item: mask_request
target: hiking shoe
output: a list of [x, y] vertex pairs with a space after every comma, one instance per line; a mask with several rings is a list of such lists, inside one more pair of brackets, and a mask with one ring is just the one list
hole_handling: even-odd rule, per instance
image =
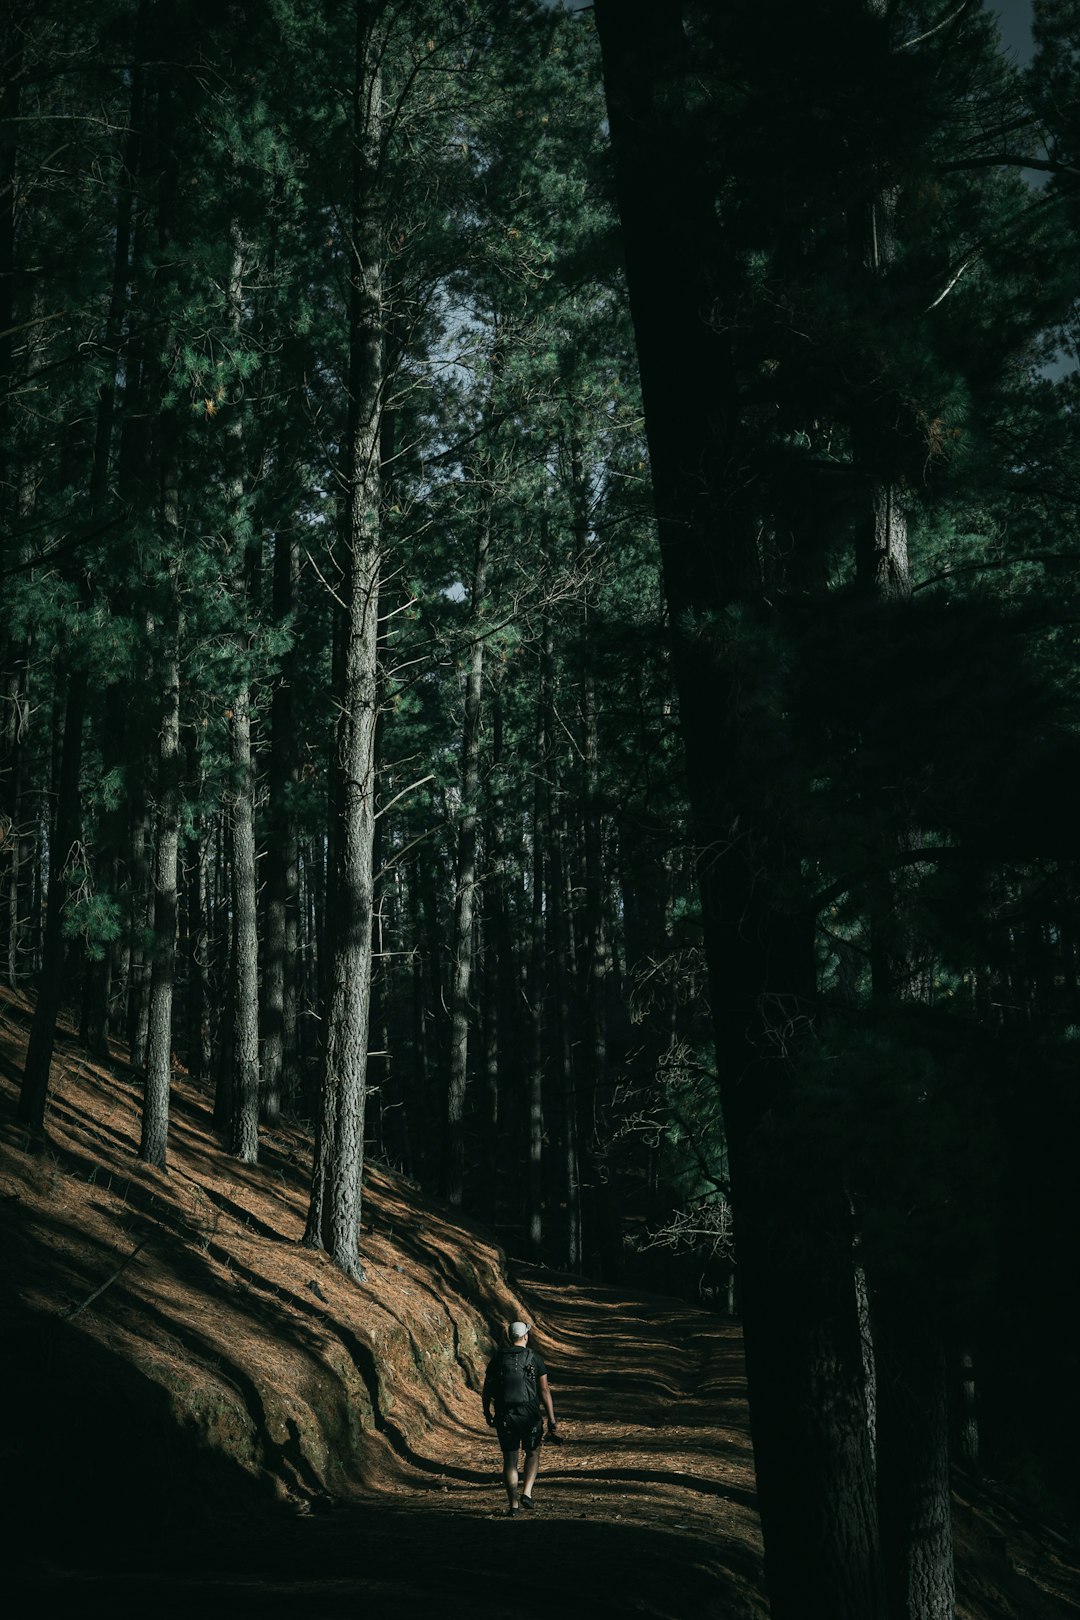
[[520, 1502], [520, 1506], [527, 1510], [532, 1510], [534, 1507], [533, 1499], [528, 1495], [522, 1495]]
[[506, 1511], [507, 1516], [517, 1516], [519, 1512], [519, 1504], [509, 1504]]

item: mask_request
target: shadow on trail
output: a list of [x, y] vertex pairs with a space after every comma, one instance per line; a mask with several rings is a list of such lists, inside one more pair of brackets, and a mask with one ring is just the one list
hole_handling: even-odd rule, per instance
[[547, 1468], [542, 1477], [545, 1484], [556, 1485], [559, 1480], [594, 1491], [610, 1490], [618, 1494], [623, 1484], [653, 1484], [687, 1490], [705, 1495], [718, 1497], [756, 1510], [756, 1496], [752, 1491], [741, 1489], [725, 1482], [701, 1478], [684, 1473], [642, 1468], [587, 1470], [573, 1471]]
[[719, 1560], [731, 1561], [726, 1547], [704, 1557], [700, 1541], [675, 1531], [611, 1522], [606, 1513], [577, 1520], [509, 1519], [497, 1514], [470, 1515], [373, 1506], [280, 1526], [272, 1544], [259, 1535], [231, 1548], [228, 1573], [220, 1573], [192, 1547], [182, 1569], [130, 1570], [95, 1577], [42, 1568], [34, 1572], [33, 1594], [39, 1610], [113, 1620], [139, 1615], [196, 1615], [202, 1620], [259, 1616], [261, 1620], [353, 1620], [360, 1614], [368, 1620], [430, 1610], [446, 1620], [536, 1620], [587, 1614], [595, 1620], [694, 1615], [696, 1620], [739, 1620], [750, 1615], [738, 1579]]

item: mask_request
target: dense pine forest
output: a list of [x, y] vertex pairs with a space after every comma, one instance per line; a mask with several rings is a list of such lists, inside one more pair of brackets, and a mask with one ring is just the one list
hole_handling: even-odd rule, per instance
[[741, 1320], [773, 1620], [946, 1620], [954, 1611], [950, 1477], [989, 1472], [1046, 1510], [1075, 1506], [1080, 1370], [1069, 1299], [1080, 1130], [1080, 822], [1080, 551], [1080, 3], [1035, 0], [1035, 56], [1020, 68], [978, 0], [598, 0], [586, 10], [512, 0], [96, 0], [10, 0], [0, 29], [0, 972], [36, 998], [18, 1118], [46, 1139], [57, 1018], [73, 1016], [90, 1056], [125, 1042], [142, 1078], [141, 1157], [166, 1171], [175, 1066], [212, 1097], [221, 1154], [251, 1165], [278, 1120], [309, 1121], [315, 1142], [306, 1242], [362, 1284], [365, 1164], [383, 1165], [492, 1228], [509, 1252], [559, 1271], [665, 1283]]

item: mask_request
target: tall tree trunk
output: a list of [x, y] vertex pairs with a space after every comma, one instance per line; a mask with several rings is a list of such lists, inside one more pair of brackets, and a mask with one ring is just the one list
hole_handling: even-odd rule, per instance
[[573, 1058], [574, 1041], [573, 1016], [570, 988], [574, 976], [570, 956], [571, 919], [569, 909], [569, 886], [566, 875], [566, 842], [565, 821], [553, 804], [553, 782], [548, 780], [549, 873], [547, 901], [547, 919], [550, 931], [548, 958], [550, 966], [561, 1145], [559, 1202], [564, 1208], [564, 1257], [569, 1270], [579, 1271], [582, 1261], [582, 1209], [578, 1109]]
[[589, 589], [590, 557], [589, 488], [582, 435], [575, 428], [570, 441], [571, 485], [576, 560], [585, 582], [581, 612], [580, 643], [581, 735], [582, 775], [581, 816], [585, 902], [582, 919], [581, 959], [585, 984], [579, 1069], [584, 1096], [578, 1100], [584, 1151], [590, 1162], [588, 1177], [591, 1199], [585, 1217], [595, 1210], [595, 1231], [603, 1237], [601, 1264], [611, 1265], [609, 1233], [617, 1232], [618, 1223], [610, 1210], [600, 1208], [610, 1198], [610, 1184], [601, 1178], [596, 1161], [607, 1132], [605, 1110], [607, 1055], [606, 1001], [611, 952], [606, 933], [604, 844], [599, 779], [599, 738]]
[[154, 815], [154, 938], [147, 1013], [148, 1027], [140, 1158], [157, 1167], [166, 1169], [172, 1063], [173, 1011], [176, 952], [180, 818], [180, 640], [182, 631], [178, 589], [180, 534], [179, 505], [179, 464], [176, 423], [170, 411], [164, 411], [161, 420], [161, 526], [169, 597], [161, 628], [160, 662], [161, 706]]
[[443, 1077], [448, 1065], [446, 1034], [444, 979], [444, 962], [445, 950], [436, 859], [428, 847], [422, 845], [417, 863], [419, 896], [423, 920], [423, 961], [426, 977], [426, 1040], [428, 1089], [424, 1095], [424, 1114], [426, 1125], [424, 1137], [424, 1154], [434, 1181], [442, 1174]]
[[[518, 1051], [517, 1010], [520, 1004], [517, 983], [515, 939], [510, 916], [510, 864], [507, 843], [505, 795], [506, 775], [502, 695], [498, 681], [492, 687], [490, 764], [486, 779], [487, 795], [485, 845], [487, 860], [484, 915], [484, 983], [487, 1087], [488, 1161], [495, 1166], [504, 1143], [513, 1160], [520, 1152], [523, 1100], [520, 1086], [510, 1081], [518, 1077], [513, 1055]], [[500, 1216], [499, 1179], [494, 1173], [489, 1178], [489, 1218], [493, 1221]]]
[[[0, 807], [8, 816], [5, 843], [9, 849], [8, 914], [8, 974], [12, 988], [16, 988], [28, 969], [33, 973], [40, 964], [34, 936], [40, 937], [40, 906], [34, 899], [43, 843], [31, 830], [30, 772], [28, 768], [33, 713], [31, 663], [33, 634], [25, 632], [3, 649], [3, 716], [0, 749], [0, 786], [7, 788]], [[9, 477], [14, 490], [15, 527], [24, 533], [17, 546], [15, 562], [22, 564], [30, 560], [32, 548], [26, 537], [37, 502], [41, 471], [38, 456], [28, 451], [22, 460], [13, 454]], [[37, 386], [34, 380], [45, 365], [44, 302], [39, 286], [28, 293], [21, 311], [28, 321], [22, 377], [28, 400]], [[13, 361], [9, 359], [9, 387], [14, 388]], [[53, 727], [53, 747], [59, 744], [59, 727]], [[0, 541], [0, 554], [7, 552], [7, 544]], [[7, 426], [14, 426], [13, 417], [9, 413]]]
[[[916, 1265], [879, 1262], [868, 1275], [873, 1354], [877, 1489], [880, 1537], [891, 1620], [952, 1620], [955, 1605], [945, 1344], [932, 1302], [924, 1293]], [[899, 614], [909, 613], [912, 587], [901, 430], [906, 406], [886, 379], [883, 383], [876, 354], [867, 357], [868, 380], [851, 432], [853, 461], [867, 489], [866, 514], [856, 533], [856, 573], [860, 594], [882, 612], [880, 635], [889, 636]], [[881, 873], [869, 884], [870, 954], [873, 996], [881, 1002], [916, 1003], [929, 999], [931, 977], [912, 911], [911, 890], [918, 879], [910, 869], [890, 866], [893, 853], [911, 846], [920, 833], [905, 823], [904, 807], [895, 805], [892, 784], [870, 784], [872, 813], [888, 829]], [[889, 306], [888, 277], [896, 258], [896, 220], [900, 189], [884, 177], [851, 222], [868, 304]], [[868, 0], [868, 8], [887, 27], [887, 0]]]
[[484, 653], [483, 625], [492, 521], [490, 494], [485, 494], [476, 541], [469, 622], [473, 637], [467, 669], [461, 747], [462, 808], [458, 829], [458, 852], [451, 979], [450, 1026], [450, 1062], [447, 1101], [446, 1171], [444, 1193], [451, 1205], [460, 1207], [464, 1199], [465, 1117], [474, 940], [474, 910], [476, 890], [480, 736]]
[[133, 1065], [139, 1069], [145, 1068], [149, 1029], [149, 996], [152, 952], [147, 952], [152, 925], [152, 814], [143, 778], [147, 765], [138, 755], [145, 755], [143, 726], [138, 725], [137, 736], [128, 742], [132, 753], [130, 768], [135, 776], [130, 796], [128, 840], [128, 922], [125, 1031]]
[[11, 477], [10, 460], [12, 443], [13, 403], [16, 377], [14, 360], [18, 302], [16, 251], [20, 194], [17, 184], [20, 112], [23, 83], [24, 29], [12, 10], [0, 26], [0, 60], [4, 76], [0, 96], [0, 569], [14, 561], [6, 552]]
[[230, 726], [230, 752], [234, 778], [230, 809], [232, 824], [232, 873], [234, 924], [232, 969], [234, 1006], [233, 1079], [230, 1149], [242, 1162], [256, 1163], [258, 1155], [259, 1086], [258, 995], [258, 946], [254, 809], [254, 774], [249, 687], [246, 679], [237, 691]]
[[28, 672], [26, 666], [29, 650], [28, 646], [23, 653], [23, 668], [13, 668], [4, 690], [4, 769], [0, 776], [0, 782], [7, 810], [3, 827], [8, 864], [5, 886], [6, 904], [6, 976], [11, 989], [18, 989], [22, 973], [26, 876], [29, 867], [30, 845], [22, 821], [26, 813], [26, 731], [29, 720]]
[[561, 773], [557, 735], [554, 627], [550, 613], [546, 615], [542, 635], [541, 705], [544, 746], [541, 773], [544, 795], [543, 825], [546, 860], [544, 907], [546, 975], [549, 982], [551, 1050], [554, 1086], [548, 1085], [549, 1114], [560, 1149], [552, 1165], [554, 1198], [548, 1202], [561, 1213], [558, 1241], [563, 1249], [563, 1259], [572, 1271], [581, 1267], [581, 1204], [577, 1109], [572, 1053], [573, 1038], [569, 989], [573, 970], [569, 961], [571, 926], [566, 875], [565, 828], [555, 784]]
[[527, 1096], [528, 1146], [528, 1165], [526, 1214], [528, 1254], [537, 1262], [543, 1257], [544, 1229], [544, 1101], [546, 969], [545, 952], [544, 906], [546, 830], [544, 823], [546, 798], [542, 776], [546, 767], [543, 708], [538, 708], [537, 727], [538, 737], [531, 849], [531, 921], [528, 969], [529, 1051]]
[[62, 755], [59, 776], [56, 816], [49, 851], [49, 875], [40, 985], [32, 1023], [17, 1116], [34, 1131], [42, 1130], [44, 1123], [57, 1018], [63, 997], [65, 945], [62, 928], [68, 864], [79, 834], [80, 816], [79, 783], [82, 753], [82, 741], [88, 683], [85, 668], [70, 672], [64, 715]]
[[[16, 326], [21, 291], [17, 287], [17, 245], [19, 201], [18, 172], [19, 131], [24, 53], [22, 25], [13, 12], [0, 27], [0, 55], [6, 70], [0, 97], [0, 570], [24, 560], [22, 544], [11, 554], [9, 536], [16, 510], [11, 494], [14, 487], [14, 403], [17, 379]], [[25, 773], [24, 735], [29, 715], [26, 687], [27, 646], [19, 640], [13, 644], [6, 636], [0, 637], [0, 868], [3, 898], [0, 946], [4, 951], [6, 976], [11, 988], [17, 988], [20, 976], [21, 923], [20, 918], [24, 847], [20, 831]]]
[[[245, 505], [244, 430], [241, 402], [233, 400], [226, 429], [228, 532], [234, 606], [237, 619], [236, 650], [239, 673], [229, 730], [232, 777], [229, 806], [232, 829], [233, 956], [232, 961], [234, 1019], [232, 1112], [229, 1150], [243, 1162], [256, 1163], [258, 1155], [259, 1089], [259, 1026], [257, 860], [254, 811], [255, 775], [252, 747], [249, 625], [258, 569], [257, 551]], [[245, 258], [243, 237], [234, 217], [230, 225], [231, 259], [227, 298], [229, 332], [236, 351], [240, 349]]]
[[878, 1487], [882, 1551], [891, 1620], [953, 1620], [955, 1612], [952, 1517], [948, 1443], [947, 1368], [943, 1342], [933, 1318], [918, 1308], [921, 1302], [909, 1292], [893, 1290], [877, 1295], [873, 1312], [877, 1382]]
[[[263, 1116], [269, 1125], [278, 1122], [283, 1108], [292, 1106], [297, 1079], [297, 945], [299, 881], [296, 817], [293, 800], [299, 775], [293, 695], [296, 676], [296, 651], [289, 649], [272, 696], [270, 717], [269, 804], [270, 827], [266, 853], [267, 905], [265, 931], [262, 1065], [263, 1071]], [[294, 610], [299, 567], [299, 542], [292, 533], [278, 533], [275, 539], [273, 574], [273, 617], [279, 625], [288, 621]]]
[[[158, 563], [162, 601], [160, 623], [155, 626], [159, 713], [153, 836], [153, 944], [147, 1011], [147, 1039], [140, 1158], [160, 1168], [166, 1168], [172, 1064], [173, 1015], [178, 909], [178, 873], [181, 751], [180, 696], [182, 617], [179, 593], [182, 543], [180, 520], [180, 424], [177, 408], [164, 400], [167, 378], [163, 367], [156, 379], [156, 418], [157, 514], [159, 530]], [[160, 169], [157, 203], [156, 238], [158, 264], [154, 271], [154, 304], [163, 308], [172, 272], [174, 213], [178, 182], [173, 66], [158, 69], [154, 102], [153, 152]]]
[[380, 205], [381, 41], [375, 26], [377, 8], [358, 2], [355, 82], [353, 96], [353, 171], [349, 322], [349, 411], [341, 577], [341, 609], [335, 614], [334, 689], [339, 707], [333, 772], [334, 882], [329, 914], [330, 984], [311, 1199], [304, 1242], [326, 1249], [348, 1276], [363, 1278], [358, 1247], [363, 1159], [372, 945], [373, 855], [375, 812], [380, 565], [380, 418], [383, 385], [382, 224]]
[[408, 871], [408, 916], [411, 937], [414, 942], [411, 957], [412, 1058], [413, 1064], [410, 1098], [410, 1141], [418, 1146], [419, 1162], [415, 1171], [423, 1177], [426, 1170], [429, 1147], [427, 1122], [429, 1117], [430, 1076], [429, 1071], [429, 1011], [427, 997], [426, 957], [423, 944], [424, 933], [418, 862], [413, 862]]
[[214, 980], [221, 990], [221, 1003], [214, 1044], [214, 1124], [226, 1139], [231, 1135], [235, 1114], [236, 1073], [234, 1063], [234, 1046], [236, 1034], [235, 1000], [237, 989], [237, 974], [232, 970], [236, 957], [236, 915], [232, 900], [232, 821], [225, 813], [219, 820], [215, 874], [217, 901], [215, 908], [215, 967]]
[[[798, 844], [762, 795], [755, 740], [743, 717], [739, 639], [720, 640], [727, 610], [735, 604], [749, 623], [765, 612], [755, 525], [742, 503], [755, 448], [741, 430], [737, 381], [727, 325], [719, 319], [727, 259], [717, 226], [713, 183], [682, 119], [686, 36], [678, 0], [596, 0], [631, 306], [637, 341], [698, 864], [706, 951], [737, 1224], [751, 1416], [772, 1620], [878, 1620], [885, 1614], [848, 1207], [844, 1189], [791, 1177], [781, 1121], [797, 1106], [801, 1039], [812, 1028], [816, 992], [812, 916], [805, 908]], [[680, 297], [672, 299], [672, 264], [680, 266]]]
[[[194, 819], [194, 833], [186, 891], [187, 928], [187, 1063], [192, 1080], [203, 1085], [209, 1081], [212, 1057], [210, 1034], [211, 1011], [209, 977], [210, 927], [209, 923], [211, 827], [204, 811], [197, 809]], [[196, 741], [192, 739], [188, 751], [188, 774], [197, 807], [202, 803], [204, 782]]]
[[956, 1437], [955, 1452], [959, 1465], [975, 1478], [981, 1473], [979, 1438], [979, 1420], [975, 1360], [970, 1350], [964, 1350], [954, 1357], [955, 1394], [951, 1409], [955, 1412], [954, 1427]]
[[[117, 395], [116, 354], [120, 348], [128, 295], [133, 218], [133, 190], [139, 166], [142, 138], [138, 123], [142, 100], [142, 73], [136, 69], [132, 75], [128, 131], [117, 181], [112, 286], [104, 347], [110, 370], [100, 386], [90, 495], [91, 517], [101, 520], [108, 509]], [[99, 953], [88, 962], [81, 1038], [90, 1054], [107, 1060], [113, 955], [112, 942], [99, 946]], [[98, 890], [112, 897], [117, 892], [121, 820], [118, 809], [108, 808], [101, 815], [94, 863]], [[104, 697], [103, 764], [106, 774], [122, 767], [127, 707], [112, 686]]]
[[[116, 962], [116, 945], [114, 941], [101, 942], [99, 957], [89, 963], [82, 1038], [87, 1051], [96, 1058], [108, 1060], [110, 1054], [109, 1039], [111, 1029], [113, 976]], [[122, 804], [104, 806], [99, 814], [95, 856], [95, 866], [98, 889], [119, 903], [120, 857], [127, 817]], [[99, 711], [103, 770], [105, 777], [122, 772], [127, 734], [127, 699], [119, 683], [107, 688]]]

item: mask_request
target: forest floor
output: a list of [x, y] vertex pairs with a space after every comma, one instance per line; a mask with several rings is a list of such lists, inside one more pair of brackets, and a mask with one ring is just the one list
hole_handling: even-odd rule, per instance
[[[58, 1044], [45, 1144], [31, 1142], [15, 1121], [15, 1100], [31, 1010], [25, 999], [0, 992], [0, 1352], [6, 1412], [0, 1466], [15, 1503], [4, 1580], [6, 1615], [143, 1616], [378, 1617], [432, 1611], [443, 1617], [650, 1616], [657, 1620], [744, 1620], [767, 1616], [738, 1325], [676, 1300], [512, 1264], [480, 1226], [454, 1216], [387, 1171], [373, 1171], [365, 1197], [364, 1285], [348, 1284], [324, 1257], [301, 1247], [310, 1143], [292, 1127], [266, 1133], [260, 1166], [240, 1166], [220, 1150], [206, 1096], [177, 1074], [168, 1175], [136, 1163], [139, 1087], [129, 1065], [89, 1063], [66, 1026]], [[990, 1486], [957, 1494], [959, 1620], [1039, 1620], [1080, 1615], [1080, 1547]], [[483, 1424], [478, 1386], [499, 1323], [525, 1313], [549, 1366], [564, 1444], [545, 1447], [534, 1513], [507, 1519], [494, 1438]]]

